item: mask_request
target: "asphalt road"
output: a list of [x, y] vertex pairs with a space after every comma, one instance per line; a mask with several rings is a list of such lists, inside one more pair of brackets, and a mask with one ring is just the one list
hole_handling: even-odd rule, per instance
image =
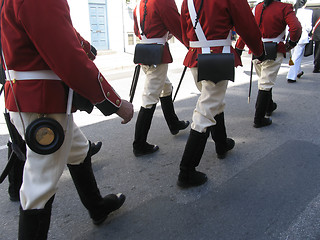
[[[188, 136], [190, 128], [174, 136], [169, 133], [159, 104], [155, 112], [148, 139], [149, 143], [159, 144], [160, 150], [153, 155], [137, 158], [132, 154], [132, 144], [137, 111], [132, 122], [122, 126], [118, 117], [104, 117], [96, 110], [90, 115], [83, 113], [76, 113], [75, 119], [88, 138], [93, 141], [102, 140], [104, 145], [101, 150], [93, 159], [93, 167], [102, 194], [122, 192], [128, 197], [123, 207], [113, 214], [99, 228], [93, 225], [87, 212], [81, 204], [67, 169], [62, 176], [53, 206], [49, 239], [101, 240], [106, 239], [120, 240], [131, 239], [170, 239], [259, 240], [320, 240], [320, 167], [319, 108], [320, 74], [312, 73], [312, 57], [304, 58], [301, 66], [305, 74], [295, 84], [286, 83], [286, 74], [289, 67], [287, 58], [281, 67], [276, 85], [273, 91], [274, 100], [279, 105], [272, 117], [273, 122], [271, 126], [259, 129], [253, 128], [254, 107], [257, 91], [257, 78], [254, 74], [251, 102], [247, 103], [250, 59], [245, 52], [243, 58], [244, 67], [236, 69], [236, 83], [230, 83], [227, 91], [225, 115], [228, 136], [235, 140], [236, 145], [225, 160], [219, 160], [216, 156], [213, 142], [209, 137], [199, 168], [208, 175], [209, 181], [200, 187], [183, 190], [176, 186], [179, 164]], [[0, 187], [0, 240], [16, 239], [18, 226], [19, 204], [9, 201], [7, 193], [7, 180]], [[125, 68], [109, 70], [103, 67], [106, 61], [112, 61], [117, 57], [103, 56], [97, 59], [97, 64], [121, 96], [128, 98], [134, 65], [128, 64]], [[199, 94], [194, 85], [190, 71], [188, 70], [175, 103], [176, 112], [181, 119], [190, 120]], [[176, 52], [175, 61], [169, 68], [169, 77], [176, 88], [182, 71], [181, 61], [183, 57]], [[6, 150], [5, 146], [8, 136], [3, 128], [0, 138], [0, 170], [4, 167], [6, 160]], [[141, 91], [143, 87], [143, 75], [142, 73], [134, 102], [136, 112], [140, 107]]]

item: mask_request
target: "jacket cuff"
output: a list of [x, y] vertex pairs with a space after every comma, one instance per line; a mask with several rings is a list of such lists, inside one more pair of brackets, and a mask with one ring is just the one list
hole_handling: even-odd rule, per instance
[[104, 100], [104, 101], [95, 105], [105, 116], [113, 115], [112, 114], [117, 112], [120, 109], [107, 100]]

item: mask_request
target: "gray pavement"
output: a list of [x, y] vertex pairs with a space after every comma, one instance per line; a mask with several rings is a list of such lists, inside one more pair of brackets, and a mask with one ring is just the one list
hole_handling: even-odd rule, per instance
[[[203, 186], [186, 190], [179, 189], [176, 185], [179, 164], [190, 129], [173, 136], [169, 133], [159, 105], [156, 109], [148, 139], [149, 143], [159, 144], [160, 150], [153, 155], [137, 158], [131, 153], [135, 122], [140, 105], [141, 92], [143, 87], [143, 73], [141, 75], [134, 102], [136, 112], [133, 120], [126, 125], [121, 125], [118, 117], [104, 117], [96, 110], [90, 115], [83, 113], [75, 113], [76, 121], [88, 138], [94, 141], [100, 140], [104, 142], [101, 150], [93, 159], [93, 166], [101, 193], [122, 192], [128, 197], [121, 209], [114, 213], [99, 228], [93, 225], [86, 211], [80, 202], [67, 169], [61, 179], [54, 203], [49, 239], [101, 240], [106, 239], [174, 239], [257, 240], [320, 240], [320, 169], [319, 106], [320, 74], [312, 74], [312, 57], [304, 58], [302, 62], [302, 68], [305, 73], [295, 84], [287, 84], [288, 58], [283, 62], [273, 94], [278, 106], [272, 117], [274, 123], [269, 127], [258, 129], [253, 128], [254, 105], [257, 92], [257, 78], [254, 73], [251, 103], [247, 102], [250, 65], [250, 58], [245, 52], [242, 59], [245, 67], [237, 68], [235, 83], [230, 83], [227, 91], [225, 115], [228, 135], [236, 141], [236, 145], [225, 160], [217, 160], [213, 141], [209, 138], [199, 169], [208, 175], [209, 181]], [[96, 64], [120, 95], [127, 100], [134, 67], [131, 54], [109, 54], [97, 57]], [[8, 201], [7, 182], [0, 185], [0, 240], [17, 239], [19, 204]], [[175, 103], [177, 115], [182, 119], [190, 120], [199, 94], [194, 85], [190, 71], [188, 69]], [[181, 63], [186, 51], [180, 46], [172, 46], [175, 62], [169, 66], [169, 77], [176, 89], [183, 67]], [[5, 146], [8, 136], [3, 128], [0, 137], [0, 169], [3, 169], [6, 159]]]

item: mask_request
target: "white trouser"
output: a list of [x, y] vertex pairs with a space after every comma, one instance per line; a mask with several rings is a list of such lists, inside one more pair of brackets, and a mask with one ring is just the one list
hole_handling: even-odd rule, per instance
[[[89, 148], [89, 144], [87, 139], [78, 126], [74, 123], [72, 114], [69, 121], [69, 127], [62, 145], [56, 152], [48, 155], [41, 155], [34, 152], [27, 146], [27, 158], [24, 169], [23, 176], [23, 182], [20, 191], [20, 202], [23, 210], [32, 209], [42, 209], [50, 198], [56, 193], [58, 182], [65, 168], [66, 164], [78, 164], [82, 163], [87, 155]], [[17, 112], [10, 112], [11, 120], [23, 138], [24, 136], [21, 120]], [[57, 120], [65, 130], [67, 119], [66, 114], [48, 114], [45, 116]], [[38, 118], [38, 114], [34, 113], [21, 113], [24, 123], [26, 127], [34, 120]]]
[[172, 92], [172, 84], [168, 78], [167, 75], [168, 68], [168, 64], [161, 64], [154, 66], [155, 65], [148, 66], [150, 65], [142, 65], [143, 70], [146, 75], [146, 77], [143, 94], [142, 97], [142, 107], [147, 108], [151, 108], [152, 106], [153, 105], [158, 103], [160, 97], [164, 97], [169, 96]]
[[191, 68], [191, 71], [194, 78], [195, 83], [198, 89], [201, 93], [199, 97], [197, 102], [196, 107], [193, 113], [191, 128], [196, 131], [201, 133], [206, 131], [207, 128], [216, 124], [214, 117], [224, 111], [225, 104], [224, 100], [228, 84], [228, 80], [221, 81], [216, 84], [208, 80], [204, 80], [197, 83], [198, 69], [196, 66], [195, 68]]
[[278, 72], [282, 63], [283, 59], [284, 58], [283, 53], [277, 53], [277, 58], [274, 60], [268, 60], [261, 62], [263, 63], [257, 64], [257, 60], [253, 60], [253, 65], [254, 63], [255, 70], [259, 78], [258, 81], [258, 89], [268, 91], [274, 87], [276, 80]]
[[287, 79], [296, 80], [297, 76], [301, 71], [301, 63], [305, 47], [306, 44], [297, 44], [293, 50], [292, 59], [292, 60], [294, 63], [294, 65], [290, 66], [290, 67], [289, 71], [287, 75]]

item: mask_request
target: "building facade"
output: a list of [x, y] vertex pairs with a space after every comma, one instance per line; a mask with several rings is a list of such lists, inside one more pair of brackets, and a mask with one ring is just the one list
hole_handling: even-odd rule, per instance
[[[100, 51], [109, 50], [120, 52], [126, 52], [133, 53], [135, 45], [137, 41], [133, 29], [133, 11], [138, 1], [139, 0], [68, 0], [69, 3], [72, 21], [74, 26], [81, 35]], [[182, 1], [182, 0], [176, 0], [179, 11]]]
[[[133, 11], [136, 5], [139, 0], [68, 0], [70, 8], [72, 21], [74, 26], [81, 35], [100, 51], [109, 50], [120, 52], [124, 52], [133, 53], [135, 44], [136, 44], [137, 40], [133, 31]], [[308, 5], [315, 7], [320, 6], [320, 0], [308, 0]], [[248, 0], [248, 3], [252, 6], [263, 0]], [[179, 11], [183, 0], [175, 0]], [[281, 0], [284, 2], [295, 3], [295, 0]]]

